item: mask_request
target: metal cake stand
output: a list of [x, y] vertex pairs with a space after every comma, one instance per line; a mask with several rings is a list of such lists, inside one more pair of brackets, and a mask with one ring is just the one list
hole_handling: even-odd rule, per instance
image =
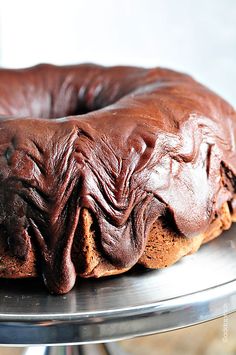
[[[0, 298], [0, 344], [23, 345], [43, 344], [47, 345], [103, 343], [137, 336], [163, 332], [188, 326], [213, 319], [236, 311], [236, 225], [219, 238], [202, 247], [197, 253], [186, 257], [171, 267], [161, 270], [154, 270], [135, 269], [123, 275], [95, 280], [78, 280], [78, 284], [69, 294], [62, 296], [53, 296], [48, 294], [40, 281], [36, 280], [13, 281], [1, 280]], [[75, 351], [75, 347], [60, 349], [60, 354], [74, 354], [86, 352]], [[56, 348], [45, 348], [45, 353], [57, 354]], [[107, 354], [118, 354], [110, 349]]]

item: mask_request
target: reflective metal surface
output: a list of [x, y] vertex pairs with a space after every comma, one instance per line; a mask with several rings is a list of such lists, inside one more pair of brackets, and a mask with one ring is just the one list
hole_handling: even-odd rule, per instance
[[100, 344], [82, 344], [78, 345], [56, 346], [34, 346], [26, 348], [24, 355], [128, 355], [130, 354], [123, 350], [121, 346], [117, 343], [113, 342], [109, 342], [104, 344], [98, 343]]
[[132, 271], [124, 275], [96, 280], [78, 280], [78, 284], [73, 291], [64, 296], [53, 296], [48, 294], [40, 282], [35, 280], [15, 281], [1, 280], [0, 301], [0, 344], [56, 344], [102, 342], [175, 329], [198, 323], [218, 317], [236, 310], [236, 224], [232, 229], [216, 240], [202, 247], [198, 253], [184, 258], [173, 266], [163, 270], [153, 271], [140, 269]]

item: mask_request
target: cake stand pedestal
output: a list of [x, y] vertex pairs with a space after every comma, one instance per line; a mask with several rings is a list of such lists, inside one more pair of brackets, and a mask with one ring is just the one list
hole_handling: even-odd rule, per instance
[[[236, 224], [221, 237], [204, 246], [195, 254], [186, 257], [171, 267], [161, 270], [151, 270], [135, 269], [123, 275], [95, 280], [78, 280], [78, 284], [69, 294], [62, 296], [55, 296], [49, 295], [39, 280], [1, 280], [0, 299], [0, 344], [13, 346], [38, 345], [68, 345], [64, 347], [53, 347], [42, 350], [46, 354], [74, 354], [87, 354], [83, 348], [68, 346], [74, 344], [105, 343], [137, 336], [159, 333], [189, 326], [223, 316], [236, 311]], [[107, 346], [107, 354], [116, 355], [115, 346]], [[33, 355], [37, 355], [35, 347]], [[92, 354], [96, 354], [95, 349]]]

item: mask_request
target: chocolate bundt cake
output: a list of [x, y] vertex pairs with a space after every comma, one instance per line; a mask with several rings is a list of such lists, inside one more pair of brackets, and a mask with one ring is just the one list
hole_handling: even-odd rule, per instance
[[204, 243], [220, 235], [222, 231], [229, 228], [235, 217], [236, 163], [235, 141], [236, 113], [228, 103], [187, 75], [161, 68], [147, 69], [132, 67], [115, 67], [107, 68], [90, 64], [60, 67], [42, 64], [31, 68], [18, 70], [0, 68], [0, 278], [20, 278], [42, 276], [51, 293], [66, 293], [73, 287], [77, 275], [83, 277], [96, 277], [122, 273], [138, 263], [148, 268], [161, 268], [171, 265], [183, 256], [194, 252]]

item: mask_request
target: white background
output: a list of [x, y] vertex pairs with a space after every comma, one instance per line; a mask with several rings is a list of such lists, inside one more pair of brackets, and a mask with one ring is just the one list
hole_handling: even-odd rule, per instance
[[236, 0], [103, 0], [69, 0], [65, 1], [35, 0], [0, 0], [0, 65], [6, 67], [25, 67], [41, 62], [48, 62], [60, 64], [87, 62], [94, 62], [106, 65], [119, 64], [126, 64], [146, 66], [164, 66], [187, 72], [212, 88], [236, 106]]

